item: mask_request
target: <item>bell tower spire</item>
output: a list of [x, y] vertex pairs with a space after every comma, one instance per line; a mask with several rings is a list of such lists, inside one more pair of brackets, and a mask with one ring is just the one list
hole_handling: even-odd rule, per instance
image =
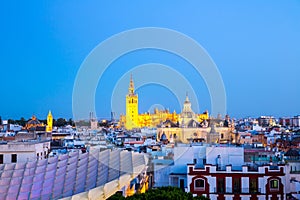
[[132, 76], [132, 74], [131, 74], [129, 88], [129, 95], [134, 95], [134, 84]]
[[134, 92], [134, 84], [132, 76], [132, 74], [131, 74], [129, 86], [128, 90], [128, 94], [126, 97], [126, 119], [125, 126], [127, 130], [130, 130], [134, 128], [139, 128], [138, 120], [138, 94], [137, 96]]
[[52, 132], [53, 126], [53, 117], [51, 112], [50, 109], [47, 117], [47, 121], [46, 132]]
[[189, 102], [188, 92], [186, 92], [186, 98], [185, 102]]

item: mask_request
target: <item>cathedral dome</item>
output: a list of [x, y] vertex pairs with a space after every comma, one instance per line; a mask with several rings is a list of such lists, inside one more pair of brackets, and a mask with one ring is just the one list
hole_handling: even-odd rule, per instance
[[28, 130], [32, 130], [30, 131], [35, 130], [37, 129], [35, 128], [45, 127], [43, 123], [42, 123], [34, 116], [32, 116], [31, 120], [30, 120], [26, 123], [26, 127], [24, 127]]
[[33, 118], [26, 123], [29, 125], [37, 125], [41, 124], [39, 120], [34, 116], [31, 117]]
[[163, 132], [162, 137], [161, 135], [160, 141], [163, 141], [167, 140], [166, 134]]

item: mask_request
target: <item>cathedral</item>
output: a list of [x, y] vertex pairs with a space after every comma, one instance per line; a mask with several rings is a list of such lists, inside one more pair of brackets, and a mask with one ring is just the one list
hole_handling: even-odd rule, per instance
[[53, 117], [51, 112], [50, 110], [47, 116], [47, 125], [46, 125], [38, 120], [34, 114], [31, 119], [31, 120], [28, 121], [25, 126], [25, 129], [32, 132], [33, 131], [41, 131], [52, 132], [53, 124]]
[[128, 92], [126, 96], [126, 115], [120, 115], [120, 127], [124, 127], [128, 130], [137, 129], [145, 127], [159, 127], [167, 125], [165, 124], [170, 124], [170, 126], [182, 127], [186, 127], [191, 124], [196, 127], [207, 126], [207, 120], [209, 119], [209, 115], [207, 111], [202, 114], [198, 114], [194, 113], [191, 107], [191, 103], [187, 94], [183, 107], [182, 113], [178, 114], [174, 111], [172, 114], [169, 110], [161, 110], [155, 109], [153, 113], [149, 113], [139, 114], [138, 109], [138, 96], [134, 90], [134, 84], [133, 79], [131, 74]]

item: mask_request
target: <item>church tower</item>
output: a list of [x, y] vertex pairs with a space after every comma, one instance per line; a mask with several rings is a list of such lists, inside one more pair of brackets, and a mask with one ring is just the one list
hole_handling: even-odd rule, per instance
[[188, 94], [186, 94], [186, 98], [184, 102], [182, 111], [180, 115], [181, 119], [181, 124], [185, 126], [187, 126], [187, 125], [190, 121], [191, 120], [195, 120], [195, 114], [192, 109], [191, 107], [191, 103], [189, 99]]
[[52, 132], [53, 124], [53, 117], [51, 112], [50, 110], [47, 117], [47, 121], [46, 132]]
[[131, 74], [129, 88], [128, 93], [126, 96], [126, 121], [125, 126], [127, 130], [130, 130], [134, 128], [138, 128], [138, 95], [134, 93], [134, 85], [132, 77], [132, 75]]

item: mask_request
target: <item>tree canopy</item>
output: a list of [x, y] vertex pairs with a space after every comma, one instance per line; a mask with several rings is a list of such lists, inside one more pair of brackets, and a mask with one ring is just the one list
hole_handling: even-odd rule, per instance
[[108, 199], [109, 200], [209, 200], [208, 198], [203, 196], [199, 196], [193, 197], [192, 193], [187, 193], [183, 191], [179, 188], [173, 187], [161, 187], [159, 188], [154, 188], [149, 190], [144, 193], [135, 194], [132, 196], [127, 197], [123, 197], [122, 194], [118, 193], [115, 194]]

